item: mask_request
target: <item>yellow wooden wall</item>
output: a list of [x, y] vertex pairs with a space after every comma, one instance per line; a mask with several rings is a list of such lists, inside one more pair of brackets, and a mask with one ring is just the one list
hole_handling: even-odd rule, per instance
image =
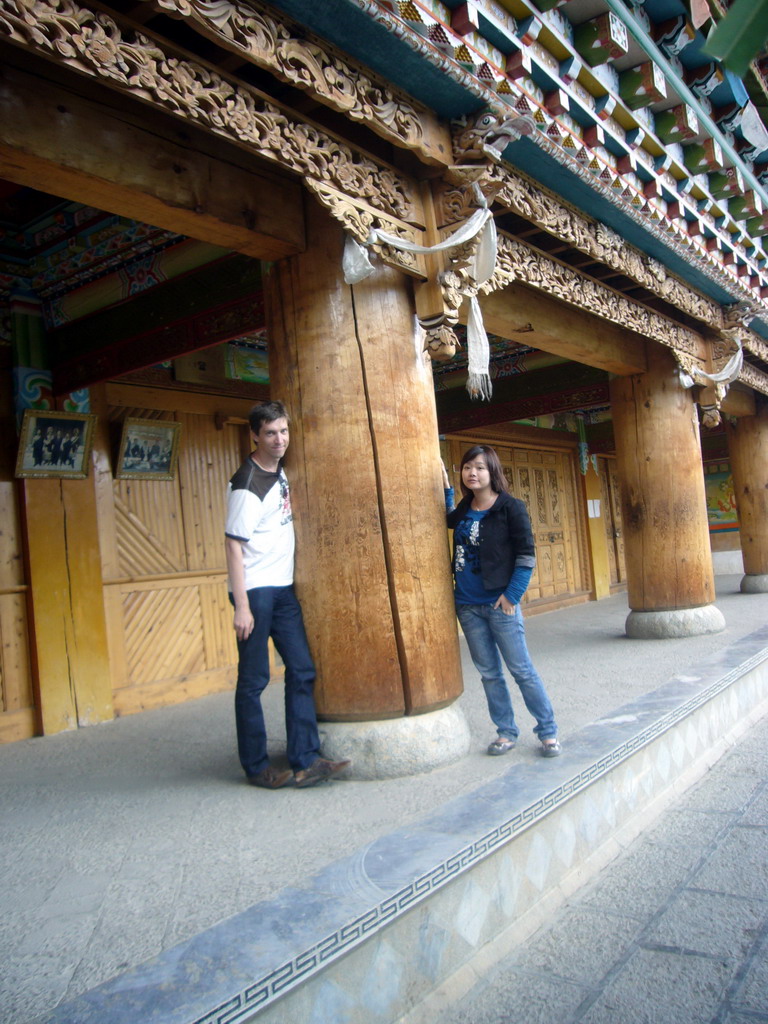
[[[98, 483], [99, 525], [104, 593], [115, 715], [128, 714], [227, 689], [234, 685], [237, 656], [230, 603], [227, 596], [224, 539], [227, 482], [248, 449], [248, 432], [244, 421], [252, 402], [109, 383], [99, 392], [100, 441], [106, 464]], [[178, 469], [173, 481], [116, 480], [110, 471], [122, 422], [126, 417], [175, 420], [181, 424]]]
[[[13, 443], [0, 445], [0, 743], [31, 737], [35, 731], [35, 716], [29, 652], [27, 602], [27, 589], [25, 580], [17, 485], [14, 479], [15, 455]], [[0, 397], [0, 423], [4, 437], [15, 438], [15, 429], [11, 413], [10, 374], [0, 374], [2, 393]]]
[[4, 440], [0, 447], [0, 743], [26, 738], [35, 733], [34, 701], [30, 665], [28, 633], [27, 592], [23, 556], [17, 485], [14, 477], [16, 448], [15, 443], [16, 432], [12, 409], [11, 373], [0, 370], [0, 436]]

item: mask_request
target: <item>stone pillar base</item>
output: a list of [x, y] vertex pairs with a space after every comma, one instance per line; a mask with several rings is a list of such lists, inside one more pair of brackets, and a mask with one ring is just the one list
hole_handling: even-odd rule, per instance
[[360, 780], [372, 780], [419, 774], [455, 762], [468, 754], [470, 747], [470, 731], [463, 712], [453, 706], [419, 715], [376, 721], [346, 722], [318, 722], [322, 755], [332, 760], [351, 759], [352, 765], [346, 777]]
[[742, 579], [739, 590], [743, 593], [768, 593], [768, 574], [746, 574]]
[[653, 612], [630, 611], [625, 624], [626, 635], [631, 638], [644, 639], [656, 639], [679, 638], [721, 632], [725, 627], [725, 621], [721, 612], [713, 604], [700, 607]]

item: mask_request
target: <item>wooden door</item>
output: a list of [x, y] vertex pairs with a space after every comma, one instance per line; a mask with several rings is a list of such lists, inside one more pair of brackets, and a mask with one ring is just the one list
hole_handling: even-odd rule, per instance
[[527, 592], [528, 601], [570, 594], [581, 589], [577, 550], [572, 537], [564, 460], [562, 453], [516, 449], [507, 450], [497, 448], [513, 494], [525, 502], [529, 513], [536, 547], [537, 565]]
[[619, 481], [615, 459], [599, 458], [599, 464], [603, 517], [605, 528], [612, 586], [626, 583], [626, 575]]

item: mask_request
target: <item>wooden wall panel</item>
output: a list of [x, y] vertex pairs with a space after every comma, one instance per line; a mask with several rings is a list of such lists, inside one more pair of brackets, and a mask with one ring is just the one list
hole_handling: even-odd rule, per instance
[[108, 648], [97, 537], [96, 505], [92, 478], [81, 480], [25, 479], [20, 490], [25, 527], [26, 561], [30, 591], [30, 642], [36, 673], [36, 695], [39, 702], [39, 720], [44, 735], [112, 719], [111, 689], [105, 668], [108, 664]]
[[201, 610], [196, 586], [179, 586], [160, 589], [136, 590], [124, 594], [123, 601], [125, 641], [129, 679], [138, 684], [151, 680], [194, 674], [205, 669]]
[[119, 556], [121, 574], [128, 576], [163, 573], [171, 571], [183, 571], [187, 568], [180, 508], [179, 481], [148, 481], [120, 480], [115, 482], [115, 500], [120, 538]]
[[24, 577], [16, 487], [14, 480], [0, 480], [0, 536], [0, 590], [22, 586], [24, 582]]
[[203, 583], [197, 578], [183, 581], [178, 587], [160, 583], [149, 583], [135, 587], [125, 584], [113, 588], [112, 602], [119, 602], [121, 618], [120, 638], [123, 675], [116, 683], [114, 701], [116, 713], [122, 715], [171, 704], [232, 688], [235, 682], [237, 654], [232, 625], [232, 614], [223, 578], [208, 577]]
[[223, 555], [223, 529], [226, 513], [226, 492], [227, 482], [241, 461], [241, 442], [245, 427], [226, 423], [219, 429], [213, 427], [210, 417], [179, 412], [177, 418], [182, 424], [181, 433], [182, 441], [179, 465], [179, 477], [182, 482], [181, 495], [188, 570], [221, 569]]
[[27, 622], [26, 595], [21, 593], [0, 593], [0, 743], [31, 737], [35, 731], [35, 716], [29, 657]]
[[[182, 571], [186, 568], [183, 550], [179, 552], [179, 538], [175, 534], [179, 532], [178, 491], [173, 482], [147, 481], [116, 481], [114, 498], [115, 526], [120, 576], [137, 577]], [[161, 482], [166, 484], [165, 490], [160, 488]]]
[[14, 478], [16, 450], [16, 433], [12, 409], [11, 374], [3, 371], [0, 375], [0, 516], [0, 743], [27, 738], [36, 732], [36, 716], [32, 683], [28, 629], [27, 592], [24, 566], [17, 483]]
[[137, 684], [114, 692], [115, 713], [117, 717], [181, 703], [190, 700], [233, 689], [235, 678], [231, 669], [221, 669], [216, 671], [169, 679], [162, 679], [141, 685]]
[[[230, 602], [227, 596], [224, 533], [227, 483], [247, 451], [245, 417], [251, 403], [221, 399], [214, 405], [208, 396], [111, 385], [106, 388], [113, 446], [124, 417], [177, 419], [182, 424], [177, 474], [174, 481], [113, 480], [110, 499], [104, 497], [100, 523], [105, 561], [105, 603], [116, 714], [120, 715], [171, 704], [235, 686], [237, 655]], [[126, 405], [114, 405], [115, 398], [126, 400]], [[146, 408], [140, 404], [143, 395], [147, 400]], [[108, 561], [110, 551], [118, 553]]]
[[26, 589], [24, 582], [21, 541], [14, 481], [0, 481], [0, 585], [0, 741], [21, 738], [32, 735], [34, 727], [33, 705], [34, 701], [31, 682], [27, 628]]
[[[183, 571], [187, 568], [186, 561], [178, 473], [176, 479], [169, 481], [143, 480], [118, 480], [114, 482], [116, 522], [115, 527], [118, 532], [118, 558], [120, 575], [129, 577]], [[110, 419], [117, 421], [114, 432], [118, 437], [124, 418], [167, 420], [175, 419], [172, 413], [133, 407], [110, 410]]]
[[107, 627], [110, 673], [113, 693], [129, 684], [129, 674], [126, 654], [122, 592], [120, 585], [108, 585], [104, 586], [104, 596], [105, 616]]
[[199, 591], [201, 611], [204, 628], [205, 662], [209, 669], [236, 665], [237, 660], [237, 648], [234, 630], [232, 625], [233, 617], [232, 606], [228, 597], [226, 582], [222, 579], [212, 584], [200, 586]]

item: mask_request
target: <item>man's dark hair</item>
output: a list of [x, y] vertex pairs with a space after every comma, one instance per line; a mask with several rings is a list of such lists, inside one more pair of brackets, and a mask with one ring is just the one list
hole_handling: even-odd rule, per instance
[[262, 425], [284, 417], [290, 425], [290, 417], [287, 410], [281, 401], [270, 401], [272, 402], [261, 403], [254, 406], [249, 413], [249, 423], [251, 431], [255, 434], [258, 435]]
[[[461, 460], [460, 469], [468, 462], [473, 460], [480, 455], [484, 456], [490, 476], [490, 487], [496, 493], [509, 492], [509, 486], [497, 453], [491, 446], [480, 444], [472, 447], [465, 452]], [[462, 479], [460, 486], [464, 496], [468, 496], [471, 492], [464, 484]]]

